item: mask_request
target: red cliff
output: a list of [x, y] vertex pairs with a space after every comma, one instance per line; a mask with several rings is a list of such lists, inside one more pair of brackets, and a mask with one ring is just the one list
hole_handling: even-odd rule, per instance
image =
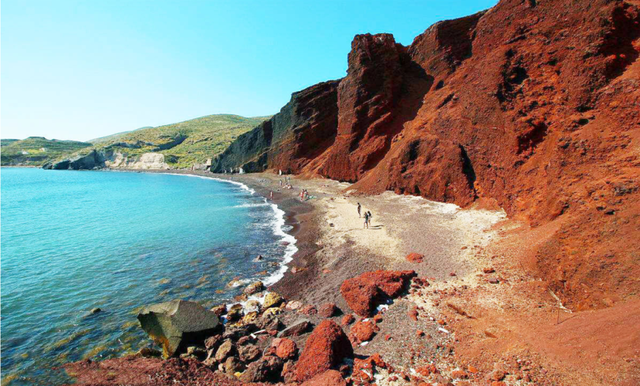
[[406, 47], [396, 43], [391, 34], [359, 35], [353, 41], [347, 74], [329, 97], [307, 100], [305, 109], [294, 111], [295, 128], [279, 143], [272, 141], [269, 155], [261, 168], [285, 169], [308, 176], [322, 176], [355, 183], [352, 189], [371, 194], [389, 190], [467, 206], [480, 199], [494, 201], [513, 218], [525, 220], [535, 227], [549, 224], [555, 230], [535, 254], [535, 268], [568, 303], [579, 308], [593, 308], [623, 299], [640, 290], [638, 257], [640, 252], [640, 101], [640, 1], [504, 0], [486, 12], [433, 25]]

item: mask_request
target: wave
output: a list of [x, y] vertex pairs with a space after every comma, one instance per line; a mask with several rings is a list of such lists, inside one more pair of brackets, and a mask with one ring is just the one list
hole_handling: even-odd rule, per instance
[[[248, 207], [271, 206], [274, 213], [274, 219], [270, 224], [274, 234], [280, 238], [279, 243], [287, 243], [280, 266], [275, 272], [261, 279], [265, 286], [270, 286], [282, 279], [289, 268], [288, 265], [293, 259], [293, 257], [298, 250], [296, 245], [297, 239], [286, 232], [292, 228], [286, 225], [285, 212], [279, 208], [276, 204], [269, 203], [267, 199], [263, 197], [264, 202], [257, 204], [242, 204], [233, 207]], [[240, 182], [220, 178], [188, 174], [168, 173], [167, 174], [208, 179], [234, 184], [239, 186], [251, 195], [255, 195], [255, 190]]]

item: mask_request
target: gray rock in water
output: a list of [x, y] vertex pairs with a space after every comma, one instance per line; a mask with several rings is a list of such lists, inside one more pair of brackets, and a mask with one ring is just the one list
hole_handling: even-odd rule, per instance
[[92, 314], [96, 314], [102, 311], [100, 308], [94, 308], [89, 312]]
[[152, 305], [144, 308], [137, 316], [143, 330], [157, 343], [162, 346], [164, 356], [168, 357], [177, 355], [184, 351], [189, 346], [193, 344], [202, 344], [203, 340], [214, 333], [219, 324], [219, 320], [216, 314], [206, 309], [197, 303], [183, 300], [176, 300], [168, 302]]

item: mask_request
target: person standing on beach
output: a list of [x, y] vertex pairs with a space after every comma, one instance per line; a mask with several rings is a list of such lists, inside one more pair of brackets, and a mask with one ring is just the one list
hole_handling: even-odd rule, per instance
[[361, 205], [358, 201], [357, 206], [357, 211], [360, 219], [361, 217]]
[[370, 224], [371, 226], [372, 218], [373, 217], [371, 212], [369, 211], [367, 211], [365, 215], [367, 216], [368, 222], [367, 227], [368, 229]]
[[369, 216], [368, 212], [365, 212], [364, 217], [364, 228], [368, 229], [369, 227]]

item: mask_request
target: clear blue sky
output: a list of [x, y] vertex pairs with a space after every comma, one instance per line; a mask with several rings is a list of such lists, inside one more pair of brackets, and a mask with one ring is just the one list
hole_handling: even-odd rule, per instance
[[216, 113], [231, 113], [246, 116], [273, 115], [289, 100], [291, 93], [319, 82], [344, 77], [352, 38], [357, 33], [392, 33], [398, 42], [406, 45], [436, 21], [464, 16], [493, 6], [497, 0], [347, 1], [185, 1], [87, 0], [83, 1], [27, 0], [3, 0], [1, 12], [2, 65], [1, 72], [1, 138], [23, 138], [34, 135], [50, 138], [85, 140], [145, 126], [158, 126]]

